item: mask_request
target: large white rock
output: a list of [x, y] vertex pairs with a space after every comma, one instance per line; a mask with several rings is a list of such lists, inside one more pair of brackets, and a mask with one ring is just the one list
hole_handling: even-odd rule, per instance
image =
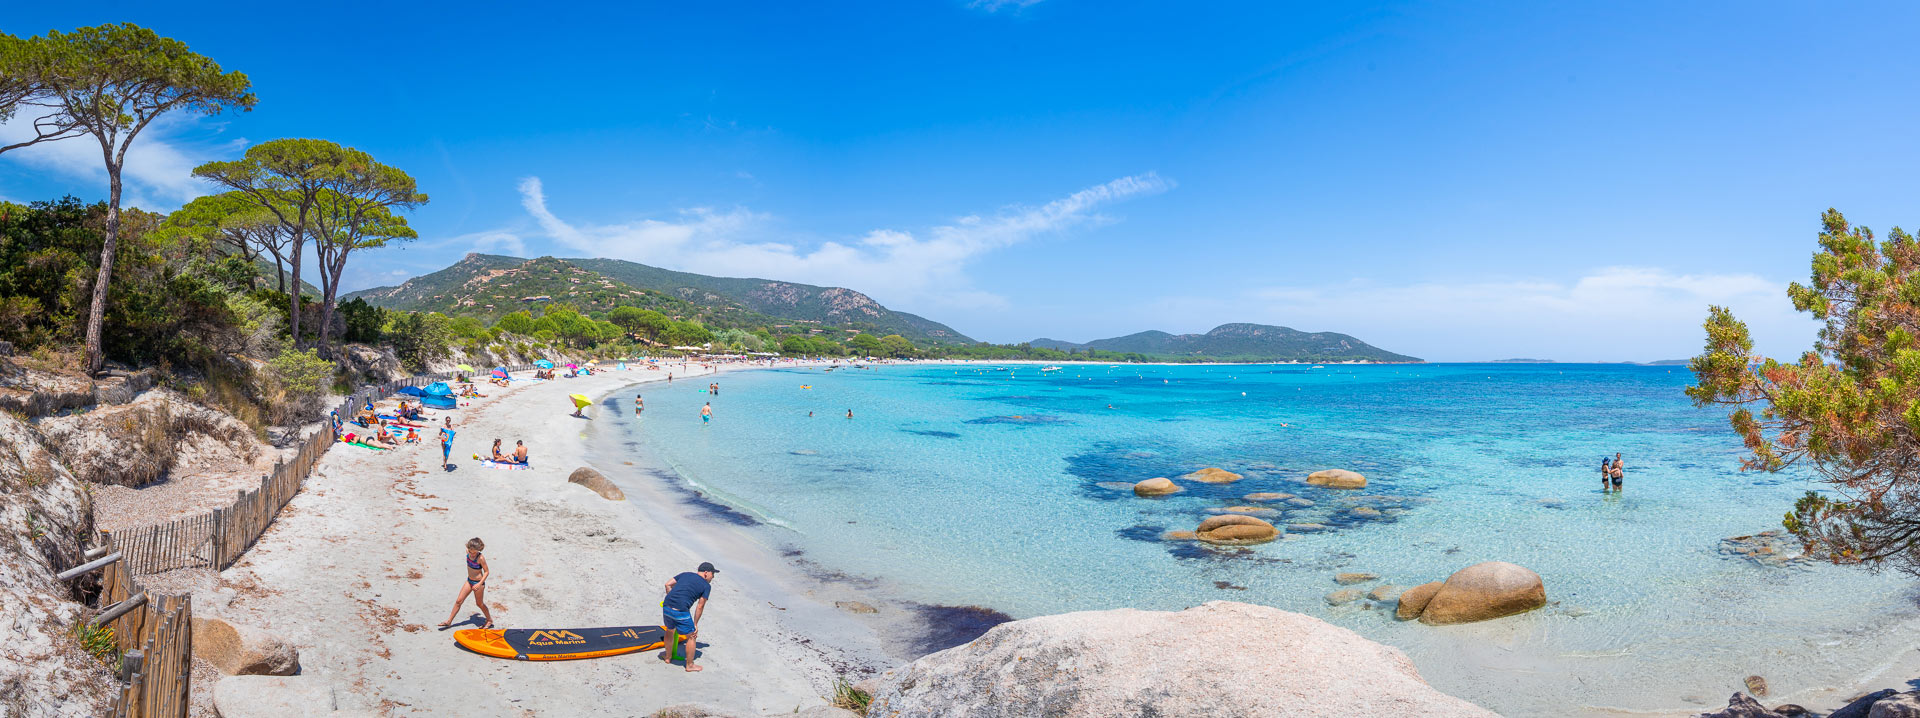
[[1175, 613], [1127, 609], [1063, 614], [1003, 623], [972, 642], [927, 656], [883, 675], [867, 714], [869, 718], [1000, 718], [1014, 716], [1047, 716], [1051, 718], [1278, 716], [1299, 717], [1399, 716], [1497, 718], [1494, 713], [1430, 688], [1403, 653], [1312, 617], [1263, 606], [1216, 601]]

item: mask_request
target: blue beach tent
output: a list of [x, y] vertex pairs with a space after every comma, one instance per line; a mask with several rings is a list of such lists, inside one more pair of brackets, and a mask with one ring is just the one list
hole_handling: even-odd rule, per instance
[[434, 409], [449, 410], [457, 408], [457, 398], [451, 395], [428, 395], [421, 397], [420, 402], [425, 407]]
[[446, 382], [436, 382], [429, 385], [423, 389], [423, 396], [450, 396], [454, 393]]
[[423, 391], [418, 387], [409, 386], [400, 388], [397, 393], [403, 395], [416, 397], [420, 397], [425, 395]]

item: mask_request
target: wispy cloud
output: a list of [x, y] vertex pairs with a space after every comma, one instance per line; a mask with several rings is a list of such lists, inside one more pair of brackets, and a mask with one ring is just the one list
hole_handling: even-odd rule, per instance
[[877, 228], [856, 239], [823, 242], [811, 247], [751, 239], [762, 232], [769, 217], [744, 209], [693, 208], [681, 210], [674, 220], [647, 219], [623, 224], [586, 225], [567, 222], [550, 210], [542, 182], [535, 176], [520, 181], [522, 204], [546, 236], [575, 251], [592, 256], [620, 258], [680, 270], [728, 276], [750, 276], [853, 287], [888, 301], [963, 306], [1000, 306], [1002, 298], [975, 289], [966, 273], [967, 264], [983, 255], [1045, 234], [1112, 221], [1097, 210], [1118, 201], [1167, 191], [1174, 183], [1150, 172], [1089, 187], [1036, 207], [1015, 206], [991, 215], [969, 215], [917, 232]]
[[1018, 10], [1037, 4], [1044, 0], [972, 0], [968, 4], [969, 8], [981, 10], [991, 13], [1006, 8]]
[[[129, 150], [123, 172], [123, 206], [135, 206], [155, 211], [170, 211], [199, 196], [212, 192], [212, 187], [190, 175], [193, 168], [203, 162], [238, 154], [248, 143], [243, 137], [225, 141], [194, 140], [188, 135], [203, 134], [210, 128], [203, 121], [185, 117], [165, 116], [143, 131]], [[0, 162], [14, 162], [67, 181], [97, 182], [100, 188], [96, 196], [105, 197], [107, 177], [99, 142], [89, 135], [53, 142], [46, 142], [0, 155]], [[31, 117], [17, 116], [0, 126], [0, 145], [32, 138]]]
[[1520, 357], [1572, 360], [1637, 361], [1686, 357], [1698, 353], [1704, 339], [1701, 327], [1709, 305], [1729, 306], [1749, 325], [1761, 350], [1788, 358], [1809, 347], [1815, 326], [1793, 310], [1784, 292], [1786, 282], [1750, 274], [1697, 274], [1646, 267], [1612, 267], [1567, 280], [1523, 279], [1500, 281], [1434, 282], [1394, 285], [1359, 280], [1315, 286], [1269, 286], [1221, 299], [1194, 297], [1168, 299], [1146, 312], [1176, 330], [1189, 330], [1193, 316], [1281, 324], [1308, 331], [1340, 331], [1388, 349], [1443, 360], [1480, 360]]

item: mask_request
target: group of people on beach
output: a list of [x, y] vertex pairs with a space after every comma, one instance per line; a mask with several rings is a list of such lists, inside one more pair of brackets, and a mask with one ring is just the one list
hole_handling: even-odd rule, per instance
[[1623, 489], [1624, 471], [1624, 462], [1621, 454], [1617, 453], [1612, 457], [1604, 457], [1601, 466], [1601, 472], [1603, 491], [1615, 491]]

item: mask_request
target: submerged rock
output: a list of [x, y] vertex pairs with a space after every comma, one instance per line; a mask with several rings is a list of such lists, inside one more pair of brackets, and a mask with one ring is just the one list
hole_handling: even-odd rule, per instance
[[1225, 507], [1208, 508], [1208, 512], [1218, 514], [1236, 514], [1258, 516], [1279, 516], [1282, 512], [1276, 509], [1252, 506], [1233, 506]]
[[1344, 572], [1335, 574], [1333, 581], [1341, 585], [1349, 585], [1376, 580], [1380, 577], [1376, 574], [1367, 572]]
[[1337, 590], [1329, 593], [1323, 598], [1328, 605], [1335, 606], [1339, 606], [1348, 604], [1361, 599], [1364, 595], [1359, 589], [1349, 589]]
[[1262, 502], [1281, 501], [1294, 498], [1293, 494], [1277, 492], [1259, 492], [1245, 495], [1242, 499], [1251, 502]]
[[1311, 473], [1306, 480], [1309, 484], [1341, 489], [1355, 489], [1364, 488], [1367, 484], [1367, 479], [1359, 473], [1342, 469], [1331, 469]]
[[1522, 613], [1542, 607], [1546, 602], [1543, 583], [1537, 573], [1518, 565], [1505, 562], [1488, 561], [1458, 570], [1447, 579], [1420, 613], [1420, 620], [1429, 625], [1445, 625], [1483, 621]]
[[851, 613], [862, 614], [870, 614], [877, 613], [877, 609], [869, 604], [857, 601], [835, 601], [835, 607]]
[[1221, 469], [1209, 467], [1198, 470], [1182, 477], [1189, 480], [1207, 483], [1224, 484], [1235, 482], [1243, 479], [1242, 475]]
[[1202, 522], [1194, 532], [1197, 539], [1211, 544], [1232, 545], [1244, 545], [1271, 542], [1280, 536], [1279, 530], [1270, 523], [1254, 517], [1238, 514], [1224, 514], [1210, 517]]
[[1286, 525], [1286, 530], [1290, 532], [1306, 533], [1323, 531], [1328, 528], [1323, 524], [1317, 523], [1292, 523]]
[[1403, 653], [1309, 616], [1243, 603], [1216, 601], [1179, 612], [1120, 610], [1072, 613], [1022, 620], [997, 626], [972, 643], [925, 657], [882, 675], [866, 715], [893, 718], [993, 718], [1042, 715], [1054, 718], [1276, 716], [1327, 718], [1355, 716], [1421, 716], [1425, 718], [1491, 718], [1496, 714], [1428, 687]]
[[1166, 495], [1179, 492], [1184, 490], [1168, 478], [1157, 477], [1141, 481], [1133, 485], [1132, 489], [1137, 496], [1145, 497]]
[[1368, 598], [1374, 601], [1383, 603], [1397, 600], [1402, 593], [1402, 589], [1396, 585], [1390, 584], [1383, 584], [1373, 588], [1368, 594]]
[[1764, 697], [1768, 695], [1769, 691], [1768, 683], [1765, 678], [1758, 675], [1750, 675], [1743, 680], [1744, 684], [1755, 696]]

